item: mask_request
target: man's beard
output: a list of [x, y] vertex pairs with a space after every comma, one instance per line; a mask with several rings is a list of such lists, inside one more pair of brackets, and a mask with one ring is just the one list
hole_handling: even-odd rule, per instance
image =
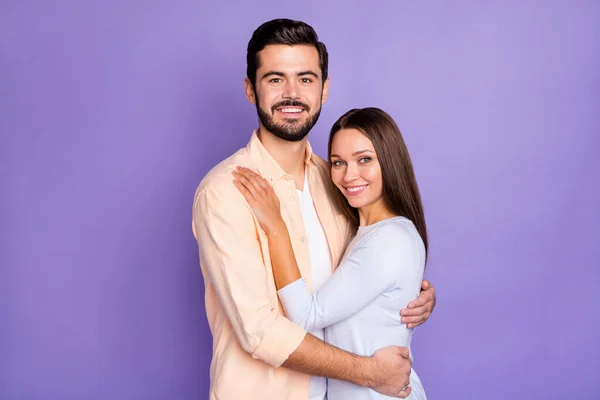
[[[285, 101], [275, 104], [271, 109], [271, 115], [261, 108], [259, 104], [258, 97], [257, 98], [256, 106], [259, 119], [262, 124], [266, 129], [277, 137], [287, 141], [296, 142], [305, 138], [316, 123], [320, 115], [321, 107], [316, 111], [314, 115], [310, 116], [310, 108], [305, 104], [298, 101], [290, 100]], [[283, 106], [298, 107], [302, 107], [309, 117], [305, 122], [295, 119], [290, 119], [280, 123], [275, 122], [273, 115], [276, 109]]]

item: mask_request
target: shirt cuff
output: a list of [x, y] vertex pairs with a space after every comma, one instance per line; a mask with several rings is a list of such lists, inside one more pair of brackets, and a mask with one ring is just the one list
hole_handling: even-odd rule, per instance
[[252, 357], [260, 359], [276, 368], [282, 365], [297, 348], [303, 340], [306, 335], [306, 331], [283, 316], [277, 316], [274, 323], [263, 338], [252, 354]]
[[306, 314], [307, 308], [310, 303], [311, 294], [309, 292], [305, 280], [301, 278], [288, 285], [278, 291], [278, 294], [286, 314], [291, 321], [301, 326], [306, 327]]

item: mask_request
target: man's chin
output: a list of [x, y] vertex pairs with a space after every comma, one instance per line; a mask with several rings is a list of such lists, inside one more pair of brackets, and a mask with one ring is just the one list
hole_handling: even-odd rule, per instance
[[319, 114], [313, 115], [315, 116], [309, 114], [301, 118], [284, 118], [283, 116], [271, 115], [264, 113], [257, 107], [261, 124], [269, 131], [277, 137], [284, 140], [292, 142], [297, 142], [303, 140], [308, 134], [310, 130], [315, 124]]
[[274, 126], [275, 129], [283, 135], [293, 137], [300, 136], [304, 137], [306, 135], [305, 131], [309, 130], [306, 121], [295, 121], [292, 123], [280, 123]]
[[279, 127], [285, 128], [286, 126], [291, 127], [295, 127], [303, 125], [308, 123], [310, 119], [311, 118], [304, 117], [306, 118], [288, 118], [282, 117], [281, 119], [275, 120], [275, 121]]
[[308, 132], [305, 133], [287, 132], [276, 131], [272, 133], [281, 139], [292, 142], [297, 142], [303, 140], [308, 134]]

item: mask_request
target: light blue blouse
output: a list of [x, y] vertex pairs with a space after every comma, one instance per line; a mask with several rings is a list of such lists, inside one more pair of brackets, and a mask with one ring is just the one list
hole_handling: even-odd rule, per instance
[[[281, 289], [278, 293], [289, 319], [309, 331], [325, 328], [325, 341], [339, 348], [359, 355], [370, 356], [377, 350], [387, 346], [396, 345], [410, 348], [413, 331], [400, 321], [399, 311], [419, 295], [425, 264], [425, 250], [423, 242], [412, 222], [404, 217], [393, 217], [368, 226], [361, 227], [348, 246], [338, 268], [323, 286], [311, 295], [304, 280], [300, 279]], [[370, 389], [339, 380], [328, 379], [327, 400], [354, 399], [390, 399]], [[420, 380], [413, 369], [410, 378], [411, 393], [409, 400], [425, 400], [426, 396]]]

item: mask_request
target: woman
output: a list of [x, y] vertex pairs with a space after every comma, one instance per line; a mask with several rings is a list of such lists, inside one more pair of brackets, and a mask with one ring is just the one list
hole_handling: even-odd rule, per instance
[[[236, 185], [248, 201], [268, 238], [272, 267], [279, 296], [289, 319], [309, 331], [325, 328], [327, 343], [353, 353], [367, 356], [384, 347], [394, 345], [410, 348], [412, 330], [398, 320], [397, 312], [418, 296], [426, 262], [427, 238], [423, 209], [409, 154], [398, 127], [388, 114], [377, 108], [351, 109], [332, 126], [328, 149], [332, 179], [346, 214], [355, 223], [356, 233], [348, 246], [339, 266], [328, 281], [317, 291], [310, 294], [297, 266], [288, 232], [280, 214], [279, 201], [271, 187], [263, 178], [249, 170], [240, 168], [236, 176]], [[329, 379], [327, 392], [329, 400], [344, 399], [378, 399], [386, 397], [368, 388], [354, 385], [348, 382]], [[410, 379], [410, 399], [426, 399], [422, 384], [413, 370]]]

